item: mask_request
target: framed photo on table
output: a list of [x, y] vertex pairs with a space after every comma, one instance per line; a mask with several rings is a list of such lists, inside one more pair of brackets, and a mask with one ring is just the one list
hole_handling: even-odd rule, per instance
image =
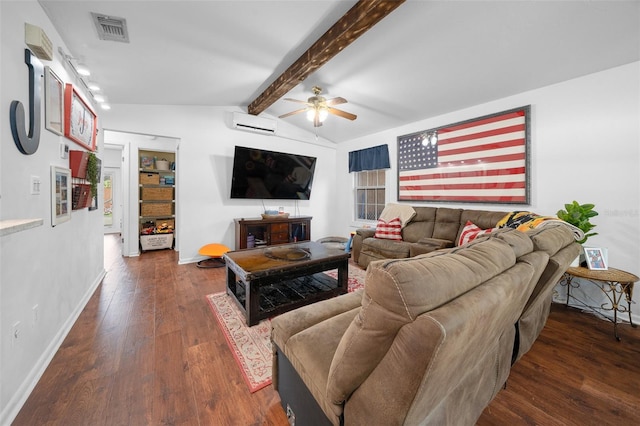
[[71, 173], [70, 169], [56, 166], [51, 166], [51, 225], [54, 226], [69, 220], [71, 217], [72, 206], [71, 177]]
[[63, 114], [64, 86], [62, 81], [53, 71], [48, 65], [45, 69], [45, 128], [50, 131], [59, 135], [63, 135]]
[[64, 102], [64, 136], [70, 139], [79, 145], [91, 151], [95, 151], [97, 126], [97, 115], [89, 105], [76, 90], [72, 84], [67, 83], [65, 87]]
[[585, 258], [587, 265], [590, 270], [607, 270], [608, 268], [602, 248], [590, 247], [584, 247]]

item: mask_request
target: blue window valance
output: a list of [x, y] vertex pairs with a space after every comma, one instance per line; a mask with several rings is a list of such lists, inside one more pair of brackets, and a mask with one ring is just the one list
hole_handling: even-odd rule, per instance
[[371, 170], [386, 169], [390, 168], [390, 162], [389, 157], [388, 146], [386, 144], [360, 150], [349, 152], [349, 172], [357, 172], [365, 170]]

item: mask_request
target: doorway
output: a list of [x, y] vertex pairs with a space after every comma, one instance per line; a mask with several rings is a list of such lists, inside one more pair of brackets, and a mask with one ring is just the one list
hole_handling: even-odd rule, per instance
[[122, 233], [122, 185], [120, 177], [120, 168], [105, 167], [103, 184], [104, 202], [104, 210], [103, 214], [104, 222], [103, 234]]

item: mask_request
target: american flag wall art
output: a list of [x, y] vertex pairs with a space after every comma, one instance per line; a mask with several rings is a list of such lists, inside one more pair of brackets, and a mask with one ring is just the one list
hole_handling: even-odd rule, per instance
[[409, 201], [468, 202], [510, 204], [529, 204], [528, 153], [530, 129], [529, 125], [530, 105], [515, 109], [433, 129], [418, 132], [398, 137], [398, 201]]

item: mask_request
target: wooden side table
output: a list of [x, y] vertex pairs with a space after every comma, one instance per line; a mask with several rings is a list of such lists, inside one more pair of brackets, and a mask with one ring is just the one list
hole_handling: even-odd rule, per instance
[[[604, 302], [599, 308], [608, 311], [613, 311], [614, 334], [616, 339], [620, 340], [617, 330], [618, 319], [617, 316], [618, 312], [624, 313], [628, 312], [631, 326], [635, 328], [637, 325], [633, 324], [631, 308], [634, 283], [640, 279], [639, 277], [628, 272], [613, 268], [606, 270], [593, 270], [583, 267], [569, 267], [563, 277], [562, 284], [567, 286], [567, 299], [566, 304], [568, 305], [570, 297], [595, 312], [595, 307], [591, 306], [571, 295], [571, 287], [578, 288], [580, 283], [573, 282], [573, 278], [582, 278], [587, 280], [597, 286], [607, 297], [610, 302]], [[629, 307], [621, 306], [620, 303], [623, 294]]]

